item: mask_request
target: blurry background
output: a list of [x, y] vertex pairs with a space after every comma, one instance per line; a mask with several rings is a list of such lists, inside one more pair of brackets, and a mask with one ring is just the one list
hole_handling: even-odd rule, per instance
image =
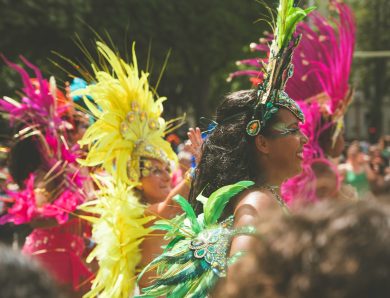
[[[212, 115], [216, 106], [226, 92], [251, 87], [249, 81], [241, 79], [228, 83], [226, 79], [229, 73], [237, 69], [235, 61], [252, 55], [249, 50], [249, 44], [261, 37], [264, 30], [269, 29], [265, 22], [256, 22], [264, 11], [263, 6], [254, 0], [62, 0], [0, 0], [0, 50], [9, 60], [18, 61], [17, 56], [21, 54], [41, 68], [46, 75], [55, 75], [60, 86], [69, 78], [66, 73], [54, 66], [50, 59], [59, 60], [52, 51], [58, 52], [74, 61], [83, 60], [83, 54], [73, 41], [77, 34], [86, 46], [92, 51], [95, 36], [89, 26], [104, 37], [108, 33], [116, 47], [124, 54], [130, 52], [132, 41], [136, 41], [136, 48], [141, 68], [148, 67], [151, 74], [151, 84], [156, 83], [167, 53], [171, 50], [168, 64], [158, 90], [159, 95], [168, 97], [165, 114], [171, 117], [187, 112], [190, 122], [194, 123], [199, 117]], [[356, 15], [357, 23], [357, 44], [351, 82], [356, 88], [355, 100], [346, 117], [346, 139], [358, 139], [376, 142], [379, 136], [390, 133], [390, 99], [389, 94], [390, 76], [389, 69], [390, 49], [390, 0], [346, 0], [352, 7]], [[20, 83], [19, 76], [0, 61], [0, 96], [13, 96]], [[322, 13], [327, 14], [327, 1], [303, 1], [317, 6]], [[266, 0], [269, 5], [274, 6], [276, 1]]]

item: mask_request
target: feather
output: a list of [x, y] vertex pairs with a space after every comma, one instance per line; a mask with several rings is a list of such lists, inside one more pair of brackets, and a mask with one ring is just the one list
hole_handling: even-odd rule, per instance
[[185, 213], [173, 219], [159, 221], [155, 227], [170, 230], [165, 237], [172, 239], [162, 254], [145, 267], [138, 277], [138, 281], [145, 272], [157, 268], [158, 278], [154, 279], [152, 285], [142, 289], [142, 293], [139, 297], [161, 296], [172, 297], [205, 297], [220, 276], [226, 273], [227, 255], [231, 239], [236, 234], [252, 232], [250, 228], [232, 230], [233, 216], [229, 218], [220, 224], [216, 222], [228, 201], [240, 192], [254, 184], [250, 181], [242, 181], [235, 184], [224, 187], [211, 194], [209, 198], [203, 197], [205, 213], [208, 209], [210, 219], [207, 221], [202, 219], [207, 217], [200, 215], [196, 218], [194, 211], [187, 201], [180, 197], [175, 199], [185, 211]]
[[281, 0], [279, 5], [277, 19], [277, 28], [276, 32], [278, 49], [281, 49], [287, 46], [290, 41], [298, 23], [306, 17], [309, 13], [315, 9], [314, 7], [310, 7], [306, 9], [302, 9], [294, 5], [294, 0]]
[[[54, 218], [61, 224], [67, 221], [71, 213], [85, 200], [85, 195], [80, 188], [85, 178], [79, 173], [79, 169], [75, 162], [78, 152], [76, 147], [69, 147], [65, 129], [68, 123], [62, 118], [69, 109], [65, 97], [57, 88], [54, 78], [50, 79], [50, 83], [43, 77], [39, 68], [20, 56], [23, 63], [34, 72], [35, 77], [31, 78], [26, 70], [22, 67], [9, 61], [1, 55], [6, 64], [19, 73], [23, 83], [22, 96], [19, 101], [6, 97], [0, 99], [0, 111], [8, 114], [12, 127], [18, 120], [19, 130], [14, 136], [14, 141], [17, 142], [31, 137], [35, 138], [37, 148], [43, 158], [40, 169], [46, 172], [40, 188], [45, 188], [48, 183], [61, 176], [61, 182], [50, 194], [50, 203], [37, 207], [35, 200], [35, 188], [33, 174], [24, 182], [26, 187], [18, 192], [9, 193], [15, 203], [7, 210], [8, 214], [6, 219], [2, 218], [2, 222], [12, 221], [16, 224], [27, 223], [37, 218]], [[23, 214], [25, 210], [29, 210], [28, 214]]]
[[221, 215], [226, 205], [232, 197], [236, 196], [239, 193], [253, 185], [254, 185], [254, 181], [241, 181], [233, 185], [222, 187], [216, 191], [212, 194], [211, 194], [204, 207], [204, 220], [206, 225], [210, 225], [215, 224]]
[[188, 201], [179, 195], [177, 195], [172, 199], [180, 205], [182, 209], [185, 213], [187, 218], [190, 220], [192, 227], [191, 227], [194, 233], [199, 233], [200, 231], [200, 226], [197, 220], [195, 212], [192, 207], [188, 202]]
[[144, 225], [154, 218], [144, 216], [145, 206], [139, 203], [138, 199], [132, 191], [132, 187], [120, 182], [114, 180], [96, 176], [100, 190], [97, 198], [93, 203], [89, 202], [83, 205], [79, 209], [95, 215], [93, 219], [89, 217], [83, 217], [93, 223], [92, 236], [96, 246], [88, 257], [87, 261], [90, 262], [95, 258], [99, 264], [99, 269], [94, 280], [93, 280], [91, 289], [84, 297], [128, 297], [133, 293], [135, 284], [135, 275], [138, 263], [141, 259], [141, 252], [139, 246], [143, 239], [151, 231]]
[[[85, 159], [79, 162], [85, 166], [96, 166], [100, 165], [113, 177], [129, 185], [139, 183], [140, 173], [140, 157], [147, 157], [176, 162], [177, 158], [169, 143], [163, 139], [166, 128], [166, 123], [161, 117], [163, 110], [162, 102], [167, 98], [157, 97], [148, 82], [148, 73], [139, 72], [134, 43], [132, 50], [132, 64], [128, 64], [106, 45], [97, 41], [97, 50], [103, 65], [93, 64], [95, 83], [73, 92], [71, 96], [83, 96], [87, 107], [96, 118], [96, 122], [88, 129], [83, 138], [78, 142], [82, 145], [89, 145], [89, 151]], [[87, 96], [94, 98], [94, 103], [88, 100]]]
[[190, 298], [200, 298], [207, 297], [207, 296], [213, 288], [218, 280], [218, 276], [211, 270], [207, 272], [206, 272], [204, 277], [202, 277], [202, 278], [197, 285], [196, 289], [194, 291], [190, 296], [192, 297]]

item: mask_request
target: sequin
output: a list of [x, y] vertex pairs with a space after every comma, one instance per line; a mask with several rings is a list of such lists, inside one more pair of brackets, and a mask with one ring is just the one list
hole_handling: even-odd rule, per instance
[[121, 123], [120, 127], [120, 131], [122, 136], [125, 137], [128, 131], [129, 131], [129, 127], [128, 123], [124, 121], [124, 122]]
[[232, 228], [233, 224], [233, 215], [225, 221], [219, 225], [207, 230], [202, 231], [197, 237], [190, 242], [189, 247], [193, 252], [195, 258], [200, 259], [204, 259], [212, 268], [215, 273], [220, 276], [226, 276], [227, 260], [227, 255], [230, 243], [232, 238], [235, 234], [235, 232]]
[[135, 119], [136, 113], [132, 111], [131, 111], [126, 115], [126, 119], [128, 123], [132, 123]]

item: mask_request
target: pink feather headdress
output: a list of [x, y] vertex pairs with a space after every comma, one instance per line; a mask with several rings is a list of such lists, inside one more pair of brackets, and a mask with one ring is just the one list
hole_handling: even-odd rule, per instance
[[30, 78], [26, 70], [16, 64], [10, 62], [3, 57], [6, 63], [20, 74], [23, 84], [21, 101], [17, 101], [7, 97], [0, 99], [0, 111], [9, 115], [11, 125], [21, 124], [19, 132], [14, 135], [15, 141], [21, 140], [30, 137], [35, 137], [38, 141], [40, 151], [43, 158], [43, 169], [46, 173], [43, 182], [52, 180], [57, 177], [61, 176], [61, 182], [52, 201], [37, 206], [34, 180], [36, 176], [32, 172], [25, 184], [25, 189], [16, 192], [6, 191], [9, 197], [5, 201], [13, 203], [7, 214], [0, 219], [0, 224], [11, 222], [22, 224], [30, 221], [35, 218], [44, 217], [55, 217], [60, 224], [68, 219], [68, 214], [76, 209], [77, 205], [84, 201], [85, 195], [81, 190], [84, 178], [80, 173], [75, 161], [78, 156], [78, 146], [70, 147], [67, 141], [67, 129], [70, 125], [63, 118], [68, 109], [67, 101], [64, 95], [57, 89], [53, 77], [49, 82], [43, 78], [39, 69], [24, 58], [20, 57], [25, 65], [34, 71], [35, 79]]
[[[355, 43], [355, 33], [356, 29], [353, 15], [350, 9], [346, 4], [331, 0], [331, 6], [337, 12], [338, 18], [331, 18], [329, 21], [317, 12], [313, 12], [307, 17], [308, 23], [301, 22], [297, 28], [297, 33], [302, 34], [302, 38], [293, 56], [294, 74], [288, 81], [286, 87], [286, 92], [296, 101], [306, 101], [308, 102], [317, 101], [321, 104], [321, 108], [323, 112], [331, 116], [339, 113], [340, 108], [344, 107], [350, 96], [349, 78], [352, 62]], [[240, 70], [230, 74], [228, 81], [238, 76], [249, 76], [251, 81], [256, 84], [263, 79], [263, 74], [261, 70], [262, 62], [266, 63], [269, 52], [268, 42], [272, 40], [272, 35], [266, 32], [266, 37], [260, 39], [260, 44], [252, 43], [250, 46], [253, 51], [257, 51], [266, 55], [266, 58], [255, 58], [238, 61], [237, 64], [251, 67], [251, 69]]]
[[[315, 175], [312, 169], [313, 162], [321, 162], [327, 164], [335, 172], [338, 188], [340, 184], [340, 180], [337, 169], [328, 160], [319, 144], [319, 137], [321, 133], [335, 124], [341, 122], [352, 97], [352, 92], [348, 83], [352, 62], [355, 43], [355, 33], [356, 29], [353, 15], [350, 9], [346, 4], [331, 0], [331, 8], [335, 10], [338, 16], [328, 20], [317, 12], [313, 12], [308, 16], [307, 23], [301, 22], [297, 28], [297, 33], [302, 34], [302, 38], [293, 56], [294, 74], [287, 83], [285, 90], [301, 107], [305, 115], [305, 123], [301, 125], [303, 131], [310, 140], [304, 149], [304, 161], [302, 174], [289, 180], [283, 184], [282, 191], [285, 200], [290, 203], [297, 198], [313, 201], [317, 199], [315, 191]], [[248, 76], [253, 84], [257, 84], [262, 81], [263, 75], [261, 68], [262, 64], [267, 62], [269, 55], [267, 43], [273, 38], [267, 32], [265, 37], [260, 39], [259, 43], [252, 43], [250, 46], [253, 51], [263, 53], [264, 58], [245, 59], [237, 62], [238, 65], [244, 65], [251, 68], [233, 72], [228, 79], [230, 80], [238, 76]], [[333, 138], [337, 137], [337, 130]]]

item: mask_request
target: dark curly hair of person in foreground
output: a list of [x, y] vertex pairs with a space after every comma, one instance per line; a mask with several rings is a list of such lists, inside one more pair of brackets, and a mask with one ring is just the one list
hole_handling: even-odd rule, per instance
[[390, 297], [390, 206], [372, 201], [361, 201], [354, 203], [323, 203], [291, 216], [281, 216], [269, 214], [270, 218], [264, 218], [258, 225], [258, 236], [257, 246], [229, 269], [228, 280], [221, 281], [214, 291], [213, 297], [268, 297], [277, 298], [281, 297], [298, 298], [314, 297], [349, 298], [371, 297], [373, 298]]

